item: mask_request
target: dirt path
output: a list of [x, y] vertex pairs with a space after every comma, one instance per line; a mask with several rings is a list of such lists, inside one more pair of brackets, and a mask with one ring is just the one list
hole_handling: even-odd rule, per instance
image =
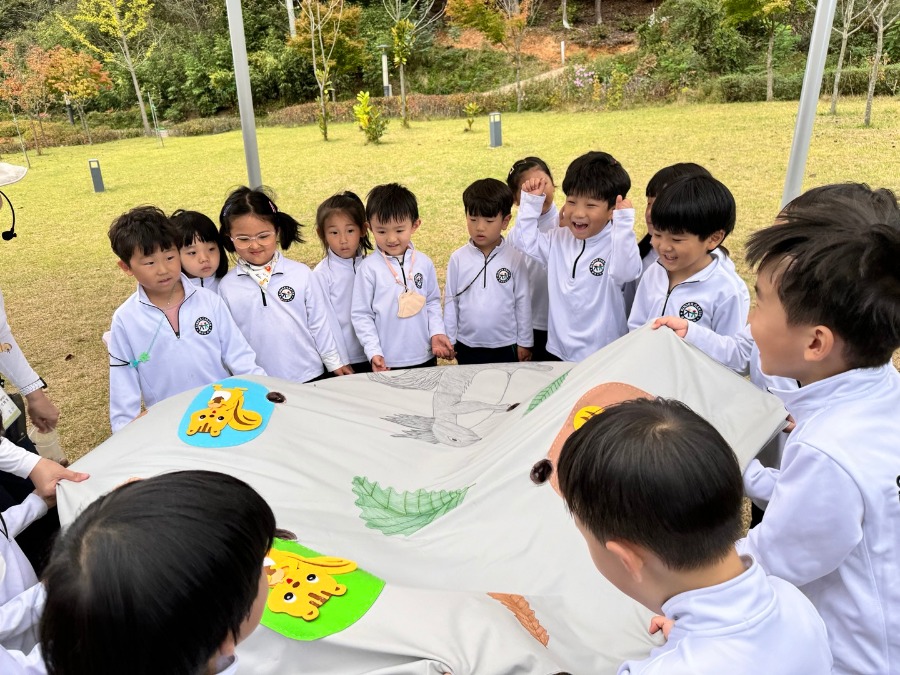
[[[523, 85], [527, 83], [549, 79], [562, 75], [566, 69], [563, 66], [522, 80], [521, 83]], [[516, 87], [516, 83], [511, 83], [490, 91], [493, 93], [506, 93], [515, 91]]]

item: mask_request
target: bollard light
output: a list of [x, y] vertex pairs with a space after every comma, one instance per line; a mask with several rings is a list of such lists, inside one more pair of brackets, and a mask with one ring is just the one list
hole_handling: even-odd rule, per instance
[[388, 68], [388, 57], [387, 53], [388, 45], [382, 44], [377, 46], [381, 51], [382, 69], [383, 91], [383, 96], [387, 98], [392, 96], [392, 87], [389, 81]]
[[498, 112], [493, 112], [489, 114], [489, 124], [490, 146], [493, 148], [502, 146], [501, 114]]
[[95, 159], [92, 159], [88, 161], [92, 180], [94, 192], [97, 193], [104, 192], [105, 190], [99, 160]]

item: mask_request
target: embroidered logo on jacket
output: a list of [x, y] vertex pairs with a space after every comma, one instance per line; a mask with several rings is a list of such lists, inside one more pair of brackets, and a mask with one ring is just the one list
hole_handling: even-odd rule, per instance
[[280, 300], [285, 303], [290, 302], [294, 299], [296, 294], [294, 289], [289, 286], [283, 286], [278, 289], [277, 295]]
[[420, 273], [416, 273], [413, 278], [415, 285], [418, 289], [422, 289], [424, 280], [424, 276]]
[[604, 272], [606, 263], [604, 259], [598, 257], [591, 261], [589, 268], [590, 273], [595, 276], [602, 276]]
[[699, 321], [703, 315], [703, 311], [699, 304], [692, 302], [687, 302], [679, 309], [679, 317], [694, 322]]
[[198, 334], [203, 335], [207, 335], [211, 333], [213, 329], [213, 324], [211, 320], [204, 316], [200, 316], [196, 321], [194, 325], [195, 330]]
[[499, 283], [504, 284], [510, 280], [512, 276], [511, 271], [507, 268], [500, 268], [496, 274], [496, 278]]

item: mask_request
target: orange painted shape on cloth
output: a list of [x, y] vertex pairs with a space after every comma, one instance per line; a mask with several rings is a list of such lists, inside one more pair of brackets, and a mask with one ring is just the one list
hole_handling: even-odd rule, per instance
[[500, 602], [513, 613], [521, 625], [538, 641], [546, 648], [550, 639], [549, 634], [540, 623], [528, 602], [523, 596], [515, 594], [497, 593], [488, 593], [489, 596]]

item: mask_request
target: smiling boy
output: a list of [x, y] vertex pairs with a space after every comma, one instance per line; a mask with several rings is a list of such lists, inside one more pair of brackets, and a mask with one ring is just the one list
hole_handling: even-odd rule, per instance
[[546, 178], [538, 177], [523, 183], [516, 228], [519, 232], [516, 240], [522, 251], [548, 267], [549, 310], [547, 351], [559, 360], [581, 361], [627, 332], [623, 286], [641, 275], [641, 262], [633, 228], [635, 211], [626, 197], [631, 185], [630, 177], [618, 161], [606, 152], [588, 152], [572, 162], [568, 168], [562, 187], [566, 197], [566, 204], [560, 216], [560, 227], [546, 232], [539, 231], [538, 222], [545, 200]]
[[496, 179], [488, 178], [473, 182], [462, 195], [470, 241], [451, 255], [447, 270], [444, 309], [444, 319], [448, 337], [453, 344], [459, 365], [525, 361], [530, 360], [533, 341], [530, 286], [524, 256], [505, 241], [502, 234], [510, 222], [513, 196], [507, 185]]
[[138, 282], [138, 289], [114, 312], [109, 345], [110, 373], [110, 421], [114, 433], [140, 414], [142, 401], [147, 408], [172, 395], [237, 374], [266, 374], [256, 363], [256, 355], [239, 331], [223, 301], [213, 292], [193, 286], [182, 274], [177, 231], [161, 209], [144, 205], [127, 212], [115, 220], [108, 231], [113, 252], [119, 257], [118, 266]]
[[404, 186], [394, 183], [374, 187], [367, 196], [366, 215], [378, 249], [362, 261], [354, 282], [351, 318], [354, 329], [375, 373], [394, 368], [428, 367], [436, 365], [436, 357], [453, 358], [452, 346], [445, 334], [437, 275], [431, 259], [413, 246], [411, 238], [421, 224], [415, 195]]

